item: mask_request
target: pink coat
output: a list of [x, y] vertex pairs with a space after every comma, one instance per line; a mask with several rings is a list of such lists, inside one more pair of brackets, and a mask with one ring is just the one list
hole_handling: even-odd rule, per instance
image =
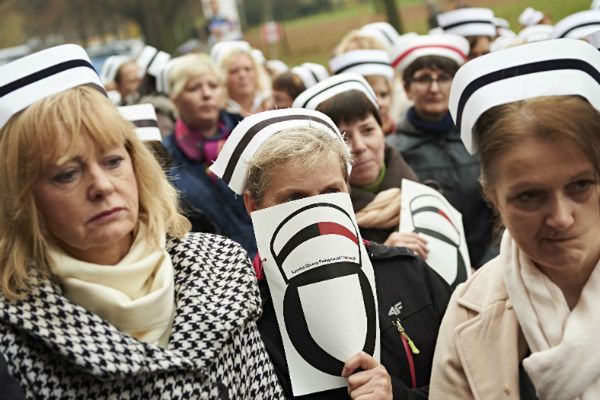
[[430, 386], [430, 399], [474, 399], [479, 400], [510, 399], [519, 400], [519, 363], [525, 357], [528, 348], [520, 328], [504, 283], [502, 270], [504, 270], [497, 257], [481, 268], [465, 283], [458, 286], [451, 299], [441, 325], [434, 356]]

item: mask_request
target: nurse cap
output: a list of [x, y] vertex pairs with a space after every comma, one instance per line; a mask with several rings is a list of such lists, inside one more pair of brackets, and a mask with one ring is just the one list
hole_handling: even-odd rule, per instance
[[291, 72], [299, 77], [302, 81], [306, 89], [313, 86], [319, 82], [328, 78], [329, 74], [327, 70], [323, 65], [315, 63], [307, 62], [292, 68]]
[[394, 71], [390, 63], [390, 56], [386, 51], [380, 50], [354, 50], [342, 54], [329, 60], [329, 66], [333, 73], [337, 74], [345, 72], [354, 72], [364, 76], [383, 76], [390, 80], [394, 77]]
[[449, 109], [460, 132], [462, 141], [469, 152], [473, 155], [478, 150], [476, 123], [480, 116], [488, 110], [496, 106], [532, 98], [546, 96], [557, 96], [578, 95], [587, 99], [596, 109], [600, 108], [600, 52], [587, 42], [568, 39], [559, 39], [526, 44], [486, 55], [469, 62], [459, 69], [453, 80], [449, 100]]
[[138, 137], [142, 142], [157, 141], [161, 141], [161, 134], [158, 125], [156, 113], [153, 104], [142, 104], [118, 107], [119, 111], [124, 118], [132, 123], [135, 127], [135, 131]]
[[120, 67], [125, 63], [131, 59], [128, 56], [118, 55], [115, 56], [111, 56], [106, 59], [101, 68], [100, 77], [102, 81], [105, 85], [115, 80], [117, 73]]
[[446, 33], [454, 34], [462, 36], [483, 36], [496, 37], [496, 28], [494, 14], [491, 9], [483, 8], [462, 8], [450, 11], [444, 13], [438, 14], [437, 19], [438, 25], [443, 28]]
[[520, 24], [525, 27], [532, 26], [537, 24], [543, 20], [544, 14], [540, 11], [536, 10], [531, 7], [526, 7], [520, 15], [518, 19]]
[[541, 41], [551, 39], [554, 32], [554, 25], [539, 24], [526, 27], [519, 32], [518, 37], [526, 43]]
[[105, 89], [88, 56], [84, 49], [77, 45], [71, 44], [65, 44], [32, 54], [4, 65], [0, 67], [0, 128], [2, 128], [13, 115], [23, 110], [39, 100], [81, 85], [91, 85], [106, 95]]
[[227, 54], [236, 50], [241, 50], [250, 54], [252, 49], [249, 43], [244, 41], [231, 40], [233, 41], [223, 41], [215, 43], [212, 47], [210, 51], [210, 58], [215, 65], [218, 65]]
[[465, 62], [469, 53], [469, 42], [463, 37], [450, 34], [438, 34], [436, 35], [429, 35], [413, 36], [399, 41], [391, 52], [392, 64], [398, 71], [403, 71], [418, 58], [426, 56], [438, 56], [448, 58], [454, 61], [460, 66]]
[[330, 77], [305, 90], [296, 97], [291, 107], [298, 108], [306, 108], [314, 110], [322, 103], [339, 94], [352, 90], [357, 90], [365, 94], [368, 99], [372, 102], [375, 108], [379, 109], [376, 96], [372, 88], [365, 78], [358, 74], [353, 72], [347, 72]]
[[387, 22], [375, 22], [373, 23], [367, 24], [361, 27], [360, 31], [370, 35], [375, 38], [388, 48], [392, 47], [400, 37], [400, 35], [396, 29], [392, 25]]
[[600, 10], [588, 10], [584, 11], [578, 12], [564, 18], [555, 24], [553, 38], [562, 38], [583, 39], [588, 35], [600, 29]]
[[[339, 140], [345, 144], [343, 137], [333, 121], [326, 115], [317, 111], [294, 108], [288, 108], [257, 113], [244, 118], [233, 130], [224, 145], [217, 159], [210, 168], [212, 172], [223, 180], [233, 191], [239, 195], [243, 193], [247, 185], [247, 176], [248, 164], [263, 143], [272, 136], [284, 130], [288, 129], [309, 127], [317, 129]], [[352, 165], [348, 164], [349, 173]], [[349, 155], [349, 149], [346, 145], [347, 150]]]

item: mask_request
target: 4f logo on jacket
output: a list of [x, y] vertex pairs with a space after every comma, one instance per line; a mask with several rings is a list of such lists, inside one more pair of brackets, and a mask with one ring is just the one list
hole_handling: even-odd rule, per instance
[[398, 317], [401, 313], [403, 307], [401, 301], [391, 307], [388, 313], [388, 316], [393, 317]]

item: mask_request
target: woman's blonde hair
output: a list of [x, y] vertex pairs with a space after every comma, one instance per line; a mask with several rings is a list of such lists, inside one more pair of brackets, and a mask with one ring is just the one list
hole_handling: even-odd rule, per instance
[[349, 175], [347, 165], [352, 161], [350, 149], [348, 144], [316, 128], [307, 127], [282, 130], [265, 141], [260, 147], [249, 162], [247, 174], [247, 189], [254, 200], [259, 205], [262, 201], [264, 193], [271, 182], [271, 171], [275, 168], [283, 165], [309, 172], [314, 170], [315, 165], [328, 157], [335, 159], [338, 163], [345, 182], [349, 183]]
[[0, 291], [9, 299], [24, 298], [28, 292], [29, 268], [34, 268], [44, 275], [49, 276], [48, 246], [51, 241], [35, 201], [33, 189], [45, 167], [54, 164], [61, 164], [75, 157], [82, 145], [108, 149], [121, 145], [125, 146], [131, 158], [138, 188], [140, 220], [146, 223], [151, 239], [158, 245], [160, 233], [165, 232], [175, 237], [182, 237], [190, 228], [189, 221], [178, 213], [178, 194], [165, 177], [159, 164], [151, 153], [137, 137], [131, 124], [125, 120], [107, 98], [94, 87], [80, 86], [46, 98], [37, 102], [18, 114], [14, 115], [0, 131], [0, 178], [4, 189], [0, 198]]
[[[248, 57], [256, 71], [257, 80], [256, 85], [257, 94], [265, 95], [271, 92], [271, 80], [265, 68], [255, 60], [251, 52], [242, 48], [235, 48], [226, 53], [220, 60], [218, 64], [218, 69], [220, 70], [223, 77], [223, 81], [226, 83], [228, 79], [230, 66], [239, 55], [244, 55]], [[228, 97], [231, 97], [228, 92]]]
[[224, 83], [222, 75], [206, 54], [189, 54], [178, 58], [176, 62], [169, 72], [167, 77], [170, 89], [170, 95], [171, 99], [175, 99], [183, 90], [190, 79], [194, 77], [207, 74], [211, 74], [217, 77], [219, 84], [224, 91]]

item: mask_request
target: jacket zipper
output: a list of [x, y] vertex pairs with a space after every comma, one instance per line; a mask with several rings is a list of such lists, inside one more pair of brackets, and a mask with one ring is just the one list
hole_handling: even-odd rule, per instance
[[411, 385], [414, 390], [417, 387], [416, 382], [416, 375], [414, 363], [413, 354], [420, 354], [420, 352], [412, 340], [408, 335], [402, 325], [399, 318], [395, 318], [393, 321], [393, 325], [395, 326], [398, 331], [403, 344], [407, 359], [409, 367], [411, 378]]

